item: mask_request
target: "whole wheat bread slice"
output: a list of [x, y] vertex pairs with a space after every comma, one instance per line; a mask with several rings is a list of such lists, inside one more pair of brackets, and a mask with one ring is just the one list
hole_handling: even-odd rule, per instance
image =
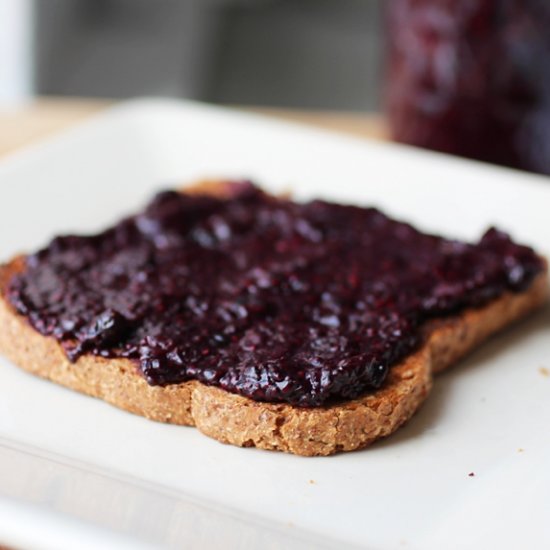
[[[197, 427], [202, 432], [222, 442], [241, 446], [283, 451], [305, 456], [331, 455], [337, 452], [360, 449], [393, 432], [413, 415], [426, 398], [432, 386], [432, 375], [450, 366], [490, 336], [536, 309], [546, 301], [548, 294], [547, 269], [537, 277], [526, 291], [519, 293], [507, 293], [482, 308], [470, 309], [457, 316], [431, 322], [425, 326], [424, 343], [420, 349], [392, 368], [383, 388], [342, 404], [312, 408], [300, 408], [285, 404], [260, 402], [194, 381], [168, 386], [150, 386], [139, 372], [136, 364], [126, 359], [106, 359], [92, 355], [84, 355], [72, 364], [56, 340], [42, 335], [33, 329], [26, 319], [18, 314], [5, 298], [7, 286], [12, 276], [24, 269], [24, 257], [18, 257], [0, 268], [0, 352], [24, 370], [85, 394], [100, 398], [120, 408], [153, 420]], [[216, 182], [207, 182], [193, 189], [223, 196], [225, 188]]]

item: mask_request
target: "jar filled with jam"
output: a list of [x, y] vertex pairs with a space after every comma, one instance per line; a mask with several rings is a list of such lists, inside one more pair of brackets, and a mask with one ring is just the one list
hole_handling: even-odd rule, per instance
[[386, 106], [392, 136], [397, 141], [456, 155], [550, 175], [550, 0], [385, 0], [387, 28], [387, 67]]

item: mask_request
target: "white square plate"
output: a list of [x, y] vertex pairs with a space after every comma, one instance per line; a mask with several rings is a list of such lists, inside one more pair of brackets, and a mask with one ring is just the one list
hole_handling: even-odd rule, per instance
[[[437, 379], [433, 393], [414, 419], [392, 437], [364, 451], [323, 458], [309, 458], [222, 445], [191, 429], [154, 423], [28, 375], [4, 360], [0, 363], [0, 540], [42, 547], [136, 546], [136, 540], [159, 547], [220, 548], [356, 546], [383, 549], [403, 547], [425, 549], [484, 547], [490, 548], [550, 547], [550, 381], [543, 368], [550, 368], [550, 311], [546, 309], [512, 330], [494, 339], [463, 363]], [[380, 207], [427, 230], [473, 240], [494, 223], [550, 257], [550, 179], [385, 144], [363, 141], [182, 101], [141, 100], [118, 107], [63, 136], [7, 159], [0, 164], [0, 258], [7, 259], [18, 251], [33, 251], [56, 233], [95, 231], [140, 207], [155, 190], [206, 177], [250, 177], [274, 192], [291, 187], [299, 198], [318, 196]]]

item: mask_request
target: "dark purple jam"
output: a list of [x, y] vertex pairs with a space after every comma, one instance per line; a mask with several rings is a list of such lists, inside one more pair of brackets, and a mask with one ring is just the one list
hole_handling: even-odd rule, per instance
[[266, 195], [255, 186], [233, 184], [232, 199], [185, 195], [169, 191], [158, 194], [144, 211], [95, 236], [67, 236], [55, 238], [47, 248], [28, 258], [25, 271], [12, 279], [8, 292], [11, 303], [41, 333], [56, 338], [73, 361], [83, 354], [131, 358], [151, 385], [168, 385], [194, 379], [258, 400], [314, 406], [352, 398], [382, 385], [390, 367], [419, 345], [422, 322], [485, 303], [508, 290], [524, 290], [544, 266], [532, 249], [513, 243], [507, 235], [492, 228], [474, 245], [423, 234], [407, 224], [392, 220], [378, 210], [316, 201], [300, 204]]
[[398, 141], [444, 152], [550, 175], [550, 0], [386, 0], [388, 50], [387, 81], [385, 100], [392, 136]]

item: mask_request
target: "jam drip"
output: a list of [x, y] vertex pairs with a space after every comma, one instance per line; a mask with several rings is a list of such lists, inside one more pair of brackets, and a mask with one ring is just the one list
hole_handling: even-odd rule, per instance
[[477, 244], [468, 244], [421, 233], [408, 224], [392, 220], [378, 210], [316, 201], [301, 204], [269, 196], [252, 185], [231, 183], [231, 199], [162, 191], [142, 212], [95, 236], [65, 236], [54, 239], [48, 247], [27, 258], [26, 269], [11, 280], [8, 292], [9, 301], [40, 333], [56, 338], [72, 361], [84, 354], [132, 359], [150, 385], [170, 385], [193, 379], [261, 401], [284, 402], [299, 406], [316, 406], [354, 397], [381, 386], [390, 367], [420, 344], [420, 325], [430, 318], [456, 313], [464, 308], [481, 305], [509, 290], [522, 291], [544, 267], [532, 249], [513, 243], [506, 234], [491, 228]]

